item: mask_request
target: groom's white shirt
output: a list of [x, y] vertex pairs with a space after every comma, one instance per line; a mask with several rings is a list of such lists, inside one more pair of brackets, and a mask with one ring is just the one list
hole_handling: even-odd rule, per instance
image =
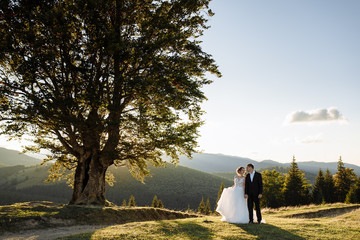
[[254, 174], [255, 176], [255, 171], [251, 172], [253, 173], [250, 173], [251, 182], [253, 182]]

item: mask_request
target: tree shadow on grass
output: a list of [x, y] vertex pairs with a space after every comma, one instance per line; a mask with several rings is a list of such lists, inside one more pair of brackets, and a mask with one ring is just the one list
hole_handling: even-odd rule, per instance
[[[159, 234], [167, 239], [180, 238], [178, 237], [194, 240], [213, 239], [214, 235], [209, 229], [194, 222], [183, 222], [175, 221], [170, 223], [162, 221], [158, 221], [159, 227], [152, 230], [151, 233]], [[62, 237], [61, 240], [88, 240], [92, 239], [95, 232], [87, 232], [89, 233], [78, 234], [66, 237]], [[152, 237], [146, 236], [137, 236], [137, 234], [133, 235], [131, 233], [127, 234], [116, 235], [116, 239], [153, 239]]]
[[214, 235], [209, 229], [194, 222], [184, 222], [174, 221], [176, 225], [167, 223], [165, 222], [159, 222], [160, 226], [159, 230], [158, 231], [162, 233], [164, 236], [168, 236], [170, 240], [172, 238], [170, 237], [178, 236], [182, 236], [187, 237], [191, 239], [211, 239]]
[[302, 237], [288, 231], [282, 229], [273, 225], [269, 224], [233, 224], [236, 226], [240, 228], [249, 234], [253, 235], [259, 238], [260, 239], [278, 239], [301, 240], [306, 239]]

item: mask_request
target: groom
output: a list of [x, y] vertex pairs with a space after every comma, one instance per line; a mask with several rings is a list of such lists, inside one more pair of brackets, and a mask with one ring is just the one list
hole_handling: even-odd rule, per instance
[[245, 183], [245, 198], [247, 198], [248, 209], [249, 213], [249, 223], [253, 223], [253, 205], [255, 202], [256, 214], [258, 223], [260, 224], [262, 219], [261, 215], [260, 206], [260, 200], [258, 200], [262, 197], [263, 187], [262, 177], [260, 173], [254, 171], [254, 167], [253, 164], [248, 164], [246, 168], [246, 169], [248, 173], [246, 176]]

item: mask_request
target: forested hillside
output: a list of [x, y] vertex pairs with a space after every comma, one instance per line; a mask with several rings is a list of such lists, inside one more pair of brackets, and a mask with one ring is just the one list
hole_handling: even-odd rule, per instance
[[[217, 196], [218, 191], [222, 181], [227, 186], [231, 186], [233, 182], [228, 180], [206, 173], [180, 166], [169, 165], [167, 168], [151, 168], [151, 173], [153, 177], [146, 178], [144, 184], [134, 179], [127, 170], [126, 168], [111, 168], [110, 171], [114, 174], [116, 182], [113, 187], [107, 185], [106, 196], [108, 200], [120, 205], [124, 199], [128, 200], [131, 195], [135, 196], [136, 203], [141, 206], [150, 205], [155, 194], [161, 199], [165, 207], [172, 209], [186, 209], [189, 203], [191, 208], [196, 208], [204, 195], [205, 200], [209, 196], [212, 207], [214, 206]], [[0, 168], [0, 173], [2, 177], [0, 181], [0, 204], [7, 204], [25, 201], [44, 200], [62, 203], [68, 202], [73, 191], [64, 182], [46, 183], [42, 182], [47, 178], [49, 166], [34, 166], [30, 167], [18, 166]]]
[[[275, 170], [283, 174], [285, 174], [289, 172], [289, 167], [281, 167], [276, 166], [272, 167], [262, 168], [256, 170], [256, 171], [261, 172], [267, 170]], [[233, 172], [217, 172], [219, 173], [214, 173], [214, 175], [225, 178], [229, 180], [233, 180], [235, 173]], [[314, 184], [316, 179], [316, 174], [310, 172], [304, 171], [305, 175], [305, 177], [308, 181], [310, 184]]]

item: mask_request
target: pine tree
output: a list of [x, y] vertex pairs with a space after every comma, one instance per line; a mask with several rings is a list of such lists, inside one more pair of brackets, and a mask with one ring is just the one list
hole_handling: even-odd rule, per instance
[[186, 212], [188, 212], [188, 213], [192, 211], [190, 207], [190, 204], [188, 204], [188, 208], [187, 208]]
[[293, 156], [293, 160], [290, 167], [289, 172], [286, 176], [285, 181], [284, 188], [284, 192], [285, 204], [288, 205], [293, 206], [297, 205], [306, 204], [309, 202], [309, 185], [306, 180], [304, 176], [304, 172], [299, 169], [297, 163], [294, 161], [296, 161], [295, 156]]
[[212, 213], [210, 203], [209, 197], [208, 196], [206, 203], [204, 211], [204, 214], [209, 215]]
[[136, 205], [135, 198], [132, 194], [129, 199], [128, 206], [131, 207], [135, 207]]
[[157, 195], [155, 195], [152, 202], [152, 207], [154, 208], [158, 208], [159, 207], [159, 203], [158, 200]]
[[334, 181], [333, 176], [329, 170], [330, 169], [327, 169], [324, 178], [324, 187], [323, 191], [324, 201], [327, 203], [332, 203], [336, 201], [335, 196], [336, 198], [335, 192]]
[[348, 203], [360, 203], [360, 177], [358, 178], [356, 178], [356, 182], [351, 188], [346, 197], [345, 202]]
[[203, 196], [202, 195], [202, 199], [198, 207], [198, 212], [202, 214], [204, 214], [205, 210], [205, 205]]
[[124, 199], [121, 206], [127, 206], [127, 203], [125, 199]]
[[158, 200], [158, 208], [164, 208], [164, 206], [161, 200]]
[[345, 169], [344, 164], [342, 160], [341, 155], [338, 161], [337, 172], [334, 177], [334, 183], [336, 194], [336, 200], [344, 203], [345, 197], [349, 189], [346, 183]]
[[312, 200], [315, 204], [319, 204], [323, 202], [325, 202], [324, 195], [325, 182], [325, 178], [322, 170], [320, 169], [319, 168], [318, 174], [316, 178], [316, 182], [315, 182], [312, 194]]
[[353, 169], [347, 168], [345, 168], [341, 156], [340, 157], [338, 162], [338, 166], [337, 170], [338, 170], [334, 177], [334, 183], [337, 201], [342, 202], [346, 201], [345, 200], [346, 196], [350, 190], [350, 189], [355, 182], [356, 180], [356, 176], [353, 171]]
[[215, 211], [216, 211], [217, 205], [218, 202], [220, 198], [224, 188], [225, 187], [223, 182], [222, 181], [220, 188], [218, 192], [216, 203], [214, 210]]

